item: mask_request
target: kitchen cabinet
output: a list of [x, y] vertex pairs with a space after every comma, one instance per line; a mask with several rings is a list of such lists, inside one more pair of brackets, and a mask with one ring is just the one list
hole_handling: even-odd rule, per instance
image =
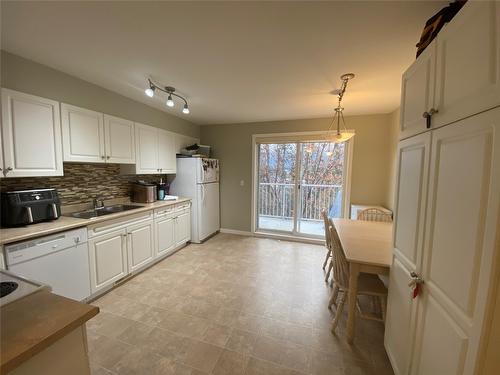
[[130, 164], [135, 164], [135, 140], [134, 123], [131, 121], [108, 115], [104, 115], [105, 142], [106, 156], [106, 161], [111, 163]]
[[135, 145], [134, 122], [63, 103], [61, 105], [64, 161], [79, 162], [102, 163], [108, 162], [110, 163], [131, 164], [135, 163]]
[[52, 100], [2, 88], [2, 125], [3, 173], [5, 177], [55, 176], [63, 176], [63, 158], [61, 140], [61, 129], [59, 103]]
[[154, 257], [154, 241], [153, 232], [154, 234], [153, 220], [147, 222], [127, 227], [128, 243], [127, 242], [128, 254], [128, 260], [129, 272], [133, 272], [152, 261]]
[[498, 56], [500, 49], [500, 4], [494, 1], [468, 1], [451, 22], [442, 29], [437, 37], [408, 69], [403, 75], [402, 84], [400, 132], [400, 140], [431, 129], [442, 126], [500, 105], [500, 60]]
[[186, 203], [176, 206], [172, 206], [155, 210], [155, 215], [156, 257], [160, 257], [171, 253], [183, 245], [190, 241], [191, 226], [190, 215], [190, 203]]
[[[497, 261], [500, 230], [500, 97], [497, 75], [491, 73], [500, 71], [498, 59], [492, 57], [500, 50], [497, 38], [489, 34], [494, 31], [498, 37], [498, 4], [494, 2], [469, 1], [437, 37], [437, 59], [435, 109], [439, 111], [433, 115], [430, 130], [399, 142], [394, 229], [394, 251], [389, 293], [384, 343], [395, 374], [479, 374], [490, 327], [494, 306], [495, 277], [500, 271]], [[418, 283], [420, 290], [415, 299], [410, 283]]]
[[104, 117], [102, 113], [97, 112], [63, 103], [61, 105], [63, 149], [64, 161], [78, 162], [105, 163], [104, 121]]
[[135, 139], [136, 161], [134, 165], [125, 165], [120, 168], [123, 174], [148, 174], [171, 173], [175, 173], [176, 169], [175, 150], [175, 136], [173, 133], [147, 125], [135, 123]]
[[91, 290], [93, 294], [113, 284], [128, 274], [127, 239], [127, 233], [125, 227], [94, 238], [89, 238], [89, 252], [90, 268]]
[[435, 64], [436, 66], [436, 41], [433, 41], [412, 65], [408, 69], [403, 75], [402, 80], [400, 112], [400, 138], [403, 139], [416, 134], [426, 131], [427, 127], [426, 119], [423, 117], [423, 113], [430, 110], [434, 104]]

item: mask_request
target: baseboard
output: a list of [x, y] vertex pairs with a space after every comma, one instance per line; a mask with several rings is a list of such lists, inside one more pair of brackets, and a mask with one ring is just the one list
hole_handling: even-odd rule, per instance
[[225, 228], [220, 228], [220, 233], [234, 234], [236, 235], [249, 236], [253, 236], [253, 234], [252, 233], [248, 231], [244, 231], [236, 230]]

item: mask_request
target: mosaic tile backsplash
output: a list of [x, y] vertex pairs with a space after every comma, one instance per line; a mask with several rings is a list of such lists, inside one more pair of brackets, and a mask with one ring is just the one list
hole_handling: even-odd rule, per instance
[[130, 196], [131, 192], [131, 183], [140, 179], [149, 182], [158, 182], [162, 176], [165, 180], [166, 175], [120, 175], [120, 164], [93, 164], [71, 163], [64, 163], [64, 176], [54, 177], [36, 177], [14, 178], [5, 178], [0, 181], [0, 187], [1, 191], [44, 188], [57, 188], [62, 205], [85, 203], [90, 201], [96, 197], [101, 197], [105, 200]]

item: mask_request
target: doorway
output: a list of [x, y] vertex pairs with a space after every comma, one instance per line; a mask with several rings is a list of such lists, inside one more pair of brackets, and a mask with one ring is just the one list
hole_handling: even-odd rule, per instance
[[255, 139], [255, 157], [254, 226], [255, 232], [261, 232], [313, 238], [324, 238], [324, 228], [322, 214], [322, 210], [327, 210], [329, 217], [344, 217], [349, 205], [348, 187], [349, 167], [349, 142], [343, 143], [335, 143], [323, 140], [306, 140], [284, 141], [275, 140], [267, 138], [263, 140]]

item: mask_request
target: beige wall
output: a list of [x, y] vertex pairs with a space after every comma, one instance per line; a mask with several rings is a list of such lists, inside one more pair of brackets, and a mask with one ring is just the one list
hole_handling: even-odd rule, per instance
[[393, 209], [393, 203], [395, 190], [396, 178], [397, 156], [397, 147], [399, 139], [399, 126], [400, 112], [399, 108], [389, 114], [390, 119], [389, 128], [390, 126], [388, 150], [390, 154], [389, 175], [388, 189], [387, 189], [384, 203], [387, 208]]
[[101, 87], [62, 72], [12, 54], [1, 51], [1, 86], [7, 88], [67, 103], [153, 126], [173, 131], [177, 133], [199, 138], [199, 126], [181, 118], [166, 113]]
[[[316, 131], [327, 129], [332, 119], [328, 119], [316, 119], [281, 121], [257, 123], [201, 126], [201, 142], [212, 146], [213, 156], [221, 160], [221, 228], [245, 231], [251, 231], [252, 163], [252, 134]], [[385, 205], [387, 201], [393, 153], [391, 142], [391, 115], [386, 113], [381, 115], [355, 116], [346, 118], [347, 127], [355, 129], [351, 192], [351, 203]], [[243, 179], [244, 186], [239, 185]]]

